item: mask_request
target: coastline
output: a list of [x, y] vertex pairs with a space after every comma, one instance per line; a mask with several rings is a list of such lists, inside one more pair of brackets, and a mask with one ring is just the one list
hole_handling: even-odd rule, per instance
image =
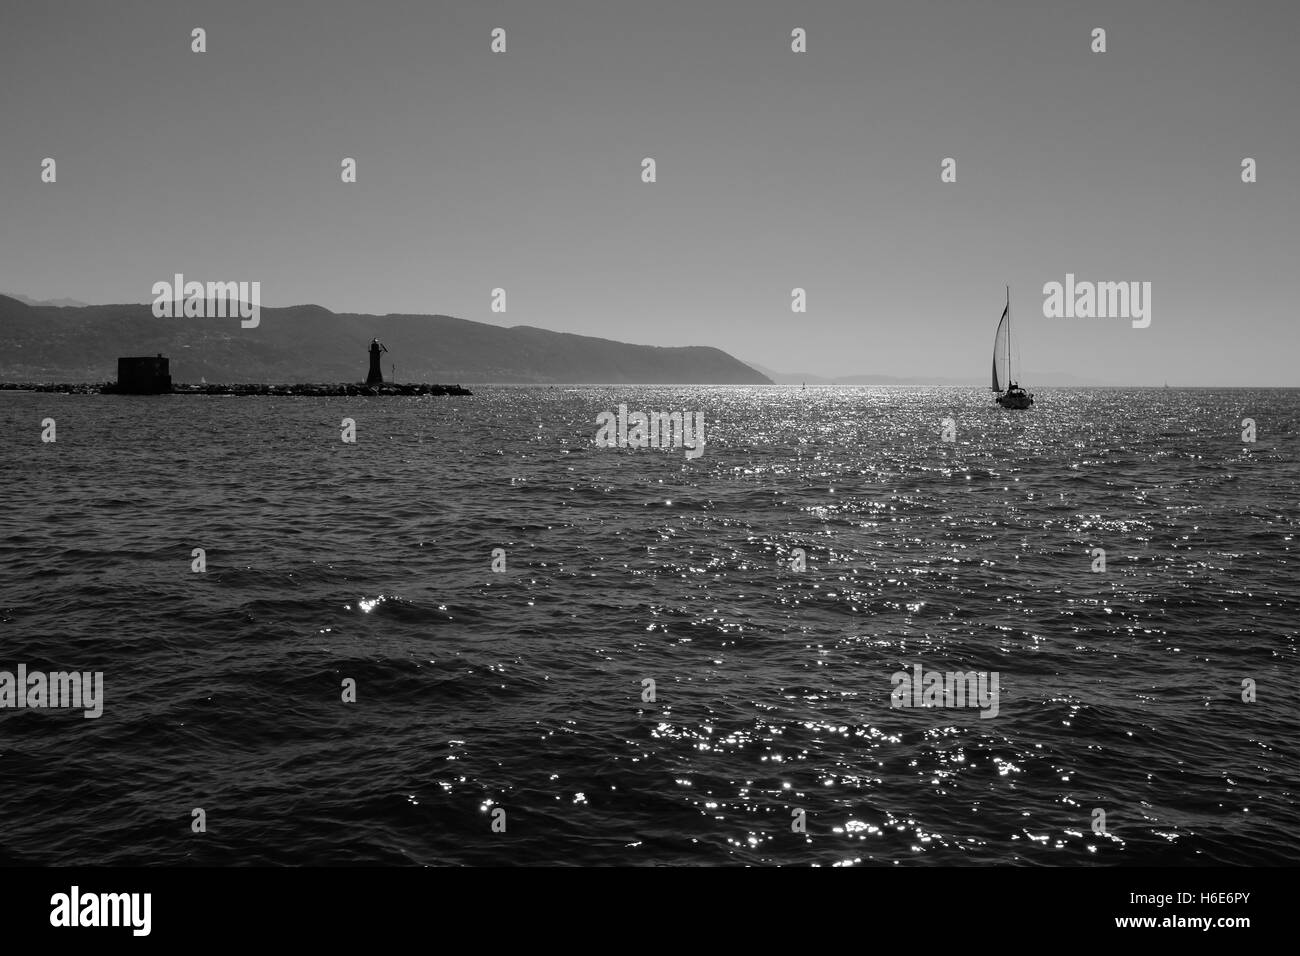
[[229, 384], [213, 383], [172, 385], [170, 390], [153, 392], [120, 391], [116, 383], [0, 383], [0, 391], [26, 391], [71, 394], [142, 394], [329, 397], [352, 396], [400, 397], [433, 395], [442, 396], [472, 396], [471, 391], [459, 385], [431, 384], [387, 384], [372, 386], [356, 383], [323, 384], [319, 383], [281, 384], [241, 383]]

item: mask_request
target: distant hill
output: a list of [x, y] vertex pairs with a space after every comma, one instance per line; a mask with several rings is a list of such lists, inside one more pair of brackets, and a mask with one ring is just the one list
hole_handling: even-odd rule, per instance
[[[948, 385], [970, 387], [988, 387], [989, 381], [987, 376], [980, 378], [973, 377], [957, 378], [916, 376], [900, 377], [885, 375], [859, 375], [828, 378], [810, 374], [777, 372], [750, 361], [748, 365], [768, 377], [774, 384], [783, 385], [850, 386], [917, 386]], [[1027, 384], [1062, 386], [1086, 385], [1090, 383], [1066, 373], [1039, 373], [1028, 371], [1019, 376]]]
[[27, 305], [32, 306], [67, 307], [83, 307], [88, 304], [72, 299], [35, 300], [20, 294], [13, 293], [9, 296]]
[[90, 382], [115, 380], [117, 356], [164, 354], [171, 359], [171, 375], [175, 382], [264, 382], [281, 383], [362, 381], [367, 373], [369, 341], [376, 336], [391, 351], [382, 358], [385, 378], [395, 362], [397, 382], [460, 383], [771, 384], [765, 376], [717, 348], [644, 346], [523, 326], [507, 328], [440, 315], [389, 315], [337, 314], [317, 305], [262, 309], [258, 328], [242, 329], [237, 318], [155, 318], [149, 305], [132, 304], [70, 307], [33, 306], [0, 294], [0, 382]]

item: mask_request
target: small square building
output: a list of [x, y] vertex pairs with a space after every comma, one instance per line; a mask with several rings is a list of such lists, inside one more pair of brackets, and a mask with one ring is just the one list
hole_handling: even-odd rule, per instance
[[119, 357], [116, 392], [123, 394], [158, 394], [169, 393], [173, 390], [169, 367], [169, 359], [159, 354], [154, 357]]

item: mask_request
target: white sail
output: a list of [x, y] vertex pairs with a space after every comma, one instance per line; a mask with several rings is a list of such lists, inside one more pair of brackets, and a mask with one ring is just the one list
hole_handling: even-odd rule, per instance
[[1009, 349], [1010, 322], [1009, 301], [997, 327], [993, 351], [992, 374], [992, 391], [1003, 391], [1009, 383], [1009, 377], [1011, 373]]

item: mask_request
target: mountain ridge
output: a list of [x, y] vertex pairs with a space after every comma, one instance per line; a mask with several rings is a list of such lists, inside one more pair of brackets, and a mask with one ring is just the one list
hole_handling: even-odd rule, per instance
[[68, 298], [48, 300], [36, 300], [24, 295], [16, 293], [9, 293], [8, 296], [25, 304], [30, 306], [47, 307], [83, 307], [89, 304]]
[[528, 326], [503, 327], [447, 315], [337, 313], [316, 304], [261, 308], [258, 327], [243, 329], [238, 318], [156, 318], [150, 305], [135, 303], [65, 307], [31, 305], [0, 293], [0, 380], [17, 382], [114, 380], [118, 356], [163, 354], [169, 358], [175, 382], [221, 381], [230, 383], [360, 381], [367, 375], [369, 342], [376, 337], [390, 350], [383, 358], [384, 378], [399, 382], [535, 384], [773, 384], [766, 376], [720, 349], [708, 346], [648, 346]]

